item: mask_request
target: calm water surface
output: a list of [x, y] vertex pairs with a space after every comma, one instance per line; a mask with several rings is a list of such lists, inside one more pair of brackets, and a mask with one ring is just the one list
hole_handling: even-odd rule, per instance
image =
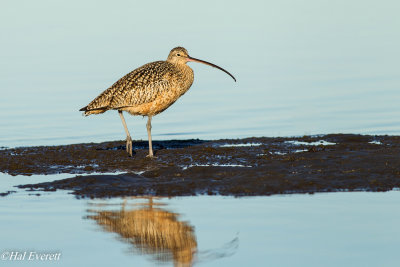
[[[0, 146], [50, 145], [125, 139], [124, 131], [117, 112], [113, 111], [98, 116], [82, 117], [78, 110], [128, 72], [148, 62], [165, 59], [172, 48], [179, 45], [186, 47], [191, 55], [221, 65], [237, 77], [237, 83], [221, 71], [201, 64], [189, 63], [195, 73], [195, 81], [190, 91], [171, 107], [153, 119], [154, 139], [191, 138], [233, 138], [253, 136], [285, 136], [332, 133], [400, 134], [400, 69], [398, 65], [400, 61], [400, 18], [398, 14], [400, 2], [394, 0], [372, 1], [355, 0], [351, 1], [265, 1], [217, 2], [206, 0], [201, 2], [161, 1], [156, 3], [121, 1], [72, 1], [67, 2], [41, 1], [5, 1], [0, 12], [0, 31], [2, 38], [0, 53]], [[135, 139], [146, 139], [145, 119], [126, 116], [129, 127]]]
[[[124, 198], [81, 200], [76, 199], [65, 191], [41, 193], [41, 196], [29, 195], [33, 192], [19, 191], [0, 200], [1, 252], [16, 251], [56, 252], [62, 255], [56, 266], [109, 266], [114, 264], [132, 266], [247, 266], [398, 266], [397, 250], [400, 245], [400, 214], [398, 210], [400, 203], [400, 191], [381, 193], [338, 193], [307, 195], [292, 195], [265, 197], [239, 198], [212, 196], [165, 198]], [[21, 182], [35, 182], [65, 177], [53, 176], [12, 177], [4, 174], [0, 176], [2, 182], [1, 191], [8, 190], [17, 180]], [[6, 266], [27, 265], [26, 261], [6, 261]], [[29, 262], [29, 266], [55, 265], [49, 262]]]

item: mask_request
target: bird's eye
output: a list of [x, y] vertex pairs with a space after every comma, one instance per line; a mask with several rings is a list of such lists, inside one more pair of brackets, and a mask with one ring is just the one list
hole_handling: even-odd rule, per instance
[[181, 56], [178, 52], [177, 56]]

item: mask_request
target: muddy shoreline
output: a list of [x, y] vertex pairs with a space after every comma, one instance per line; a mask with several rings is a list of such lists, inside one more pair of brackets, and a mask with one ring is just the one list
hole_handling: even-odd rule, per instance
[[72, 190], [72, 193], [80, 197], [104, 197], [142, 195], [177, 196], [204, 194], [212, 195], [216, 194], [238, 196], [345, 191], [386, 191], [400, 187], [400, 136], [381, 136], [342, 134], [325, 135], [290, 138], [273, 137], [217, 140], [183, 140], [155, 141], [154, 146], [157, 158], [152, 160], [147, 157], [147, 141], [134, 142], [135, 156], [127, 157], [123, 141], [55, 146], [25, 147], [0, 150], [0, 171], [12, 175], [21, 175], [71, 173], [71, 178], [38, 184], [30, 184], [18, 186], [27, 190], [50, 191], [61, 189]]

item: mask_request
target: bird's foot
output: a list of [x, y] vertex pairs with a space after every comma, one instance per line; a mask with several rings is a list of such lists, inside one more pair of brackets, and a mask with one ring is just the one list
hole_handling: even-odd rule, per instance
[[132, 157], [132, 141], [131, 137], [128, 136], [126, 139], [126, 150], [130, 157]]
[[154, 159], [158, 158], [152, 154], [154, 153], [149, 153], [146, 157], [147, 158]]

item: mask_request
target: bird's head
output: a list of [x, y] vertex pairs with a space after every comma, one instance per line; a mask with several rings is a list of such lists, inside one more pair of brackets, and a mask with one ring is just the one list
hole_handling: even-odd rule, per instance
[[171, 50], [167, 59], [168, 62], [176, 64], [186, 64], [188, 60], [189, 56], [187, 51], [185, 48], [181, 47], [176, 47]]
[[202, 60], [191, 57], [189, 55], [186, 49], [182, 47], [174, 47], [170, 52], [168, 56], [167, 61], [173, 64], [185, 64], [188, 62], [196, 62], [205, 64], [214, 67], [223, 71], [232, 77], [236, 83], [236, 80], [234, 76], [224, 69], [212, 63]]

